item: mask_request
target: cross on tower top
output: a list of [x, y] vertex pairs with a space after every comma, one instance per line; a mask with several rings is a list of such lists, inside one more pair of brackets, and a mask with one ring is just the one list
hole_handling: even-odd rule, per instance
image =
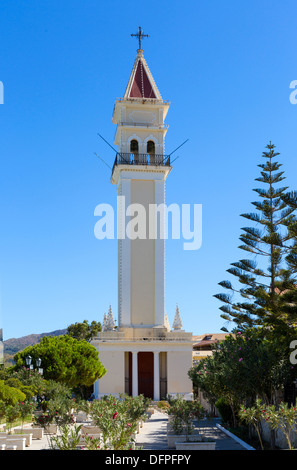
[[141, 42], [142, 38], [147, 37], [149, 37], [149, 35], [143, 34], [143, 32], [140, 26], [139, 25], [138, 32], [137, 34], [131, 34], [132, 37], [138, 37], [139, 45], [139, 49], [141, 49]]

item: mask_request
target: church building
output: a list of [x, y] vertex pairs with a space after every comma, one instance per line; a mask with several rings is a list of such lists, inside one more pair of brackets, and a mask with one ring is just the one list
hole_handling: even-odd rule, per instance
[[[95, 399], [110, 394], [117, 396], [124, 393], [134, 396], [142, 394], [156, 401], [166, 398], [166, 396], [179, 394], [188, 399], [192, 399], [192, 384], [187, 374], [192, 365], [192, 333], [183, 331], [178, 305], [171, 328], [165, 310], [165, 237], [161, 235], [164, 228], [164, 216], [156, 213], [154, 218], [149, 217], [151, 207], [158, 207], [165, 204], [165, 182], [171, 170], [170, 157], [164, 154], [165, 137], [168, 127], [164, 122], [170, 105], [168, 101], [163, 100], [144, 57], [141, 46], [142, 32], [140, 27], [138, 36], [139, 46], [134, 64], [123, 98], [115, 100], [112, 122], [116, 125], [115, 143], [118, 149], [111, 176], [111, 183], [115, 185], [119, 202], [118, 209], [118, 326], [116, 327], [111, 306], [104, 318], [102, 331], [92, 342], [99, 352], [99, 358], [107, 370], [107, 374], [96, 382], [94, 388]], [[128, 222], [133, 214], [131, 210], [141, 206], [145, 215], [144, 226], [145, 236], [134, 237], [132, 231], [129, 237]]]

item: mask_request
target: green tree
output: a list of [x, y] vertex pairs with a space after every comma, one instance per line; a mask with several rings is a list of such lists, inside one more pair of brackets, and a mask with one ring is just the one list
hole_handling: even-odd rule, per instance
[[284, 196], [288, 188], [283, 186], [278, 186], [284, 179], [284, 172], [279, 170], [283, 166], [274, 159], [280, 154], [275, 151], [274, 145], [270, 143], [261, 156], [267, 161], [258, 165], [261, 170], [261, 176], [255, 179], [264, 184], [264, 188], [254, 189], [260, 199], [252, 203], [258, 212], [241, 214], [256, 226], [242, 228], [243, 232], [239, 240], [244, 243], [238, 247], [252, 255], [252, 259], [244, 259], [231, 264], [231, 268], [226, 271], [239, 280], [239, 287], [234, 287], [230, 281], [225, 281], [218, 283], [230, 292], [230, 294], [218, 294], [214, 296], [225, 304], [219, 308], [223, 311], [222, 318], [228, 321], [232, 321], [242, 330], [255, 326], [267, 326], [269, 330], [278, 329], [281, 335], [285, 335], [294, 322], [296, 313], [292, 318], [289, 314], [287, 299], [282, 294], [293, 286], [296, 281], [284, 263], [292, 248], [291, 242], [293, 237], [292, 231], [288, 230], [295, 219], [294, 208], [285, 201]]
[[84, 340], [78, 340], [73, 338], [68, 335], [60, 336], [43, 337], [40, 343], [29, 347], [14, 356], [16, 370], [24, 367], [26, 355], [30, 355], [33, 359], [41, 358], [44, 372], [44, 378], [47, 380], [53, 380], [67, 385], [73, 387], [80, 385], [90, 386], [99, 378], [103, 376], [106, 372], [105, 367], [100, 363], [98, 352], [95, 347]]
[[214, 405], [219, 398], [224, 398], [231, 408], [233, 417], [233, 425], [236, 424], [238, 410], [242, 403], [253, 404], [259, 396], [265, 403], [273, 403], [277, 401], [278, 392], [284, 388], [285, 384], [290, 382], [293, 370], [286, 350], [279, 348], [278, 341], [267, 340], [261, 329], [246, 330], [245, 336], [239, 332], [233, 335], [227, 336], [225, 340], [216, 345], [211, 356], [200, 362], [188, 372], [195, 388], [200, 390], [206, 398]]
[[95, 336], [96, 338], [97, 333], [101, 331], [101, 323], [99, 322], [93, 321], [89, 324], [87, 320], [82, 321], [84, 322], [79, 322], [69, 325], [67, 329], [67, 334], [76, 339], [81, 340], [91, 341]]
[[7, 404], [8, 405], [14, 406], [19, 402], [23, 401], [26, 399], [26, 395], [18, 389], [14, 387], [11, 387], [7, 385], [5, 385], [4, 381], [0, 380], [0, 400]]
[[[293, 241], [293, 244], [290, 251], [286, 257], [288, 268], [293, 278], [293, 282], [289, 285], [283, 294], [283, 297], [286, 302], [288, 315], [292, 322], [297, 322], [297, 259], [297, 220], [290, 220], [290, 222], [288, 225], [288, 229], [290, 237]], [[287, 203], [292, 209], [297, 210], [297, 192], [286, 193], [286, 194], [282, 196], [283, 201]]]
[[29, 370], [25, 367], [16, 369], [12, 366], [5, 370], [7, 371], [5, 381], [6, 384], [12, 384], [11, 380], [17, 380], [16, 384], [17, 383], [21, 383], [22, 385], [20, 388], [26, 395], [28, 399], [31, 396], [38, 395], [42, 395], [44, 391], [45, 385], [46, 387], [46, 382], [40, 373], [35, 370]]

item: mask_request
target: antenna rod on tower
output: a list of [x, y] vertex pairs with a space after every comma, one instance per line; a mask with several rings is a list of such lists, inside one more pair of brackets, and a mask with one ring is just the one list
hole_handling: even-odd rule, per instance
[[98, 155], [98, 154], [94, 152], [95, 155], [107, 166], [112, 170], [111, 166], [105, 162], [103, 158]]
[[186, 143], [189, 139], [188, 139], [185, 141], [172, 152], [168, 155], [171, 156], [174, 152], [175, 154], [176, 149], [177, 150]]
[[113, 149], [115, 148], [110, 145], [112, 144], [110, 144], [105, 140], [107, 139], [105, 139], [98, 133], [97, 133], [99, 136], [101, 138], [106, 142], [108, 146], [112, 148], [116, 154], [118, 153], [116, 149]]

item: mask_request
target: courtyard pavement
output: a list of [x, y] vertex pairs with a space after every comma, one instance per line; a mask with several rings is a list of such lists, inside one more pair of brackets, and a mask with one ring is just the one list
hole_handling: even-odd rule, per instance
[[[169, 449], [167, 443], [167, 430], [168, 416], [164, 413], [156, 411], [145, 421], [136, 439], [136, 449], [139, 448], [146, 451], [163, 450], [171, 451], [175, 449]], [[242, 443], [227, 435], [223, 431], [217, 427], [218, 420], [209, 420], [201, 422], [201, 424], [205, 437], [214, 439], [216, 442], [216, 450], [247, 450]], [[25, 450], [43, 450], [50, 449], [50, 436], [45, 433], [41, 440], [33, 439], [31, 447], [26, 447]]]
[[[167, 443], [167, 430], [168, 416], [162, 412], [155, 411], [155, 413], [145, 422], [141, 431], [137, 436], [136, 443], [136, 447], [142, 447], [142, 450], [169, 450]], [[202, 433], [206, 438], [210, 438], [216, 441], [216, 450], [248, 450], [242, 444], [226, 434], [216, 426], [221, 420], [207, 420], [201, 422], [200, 425], [203, 429]]]

